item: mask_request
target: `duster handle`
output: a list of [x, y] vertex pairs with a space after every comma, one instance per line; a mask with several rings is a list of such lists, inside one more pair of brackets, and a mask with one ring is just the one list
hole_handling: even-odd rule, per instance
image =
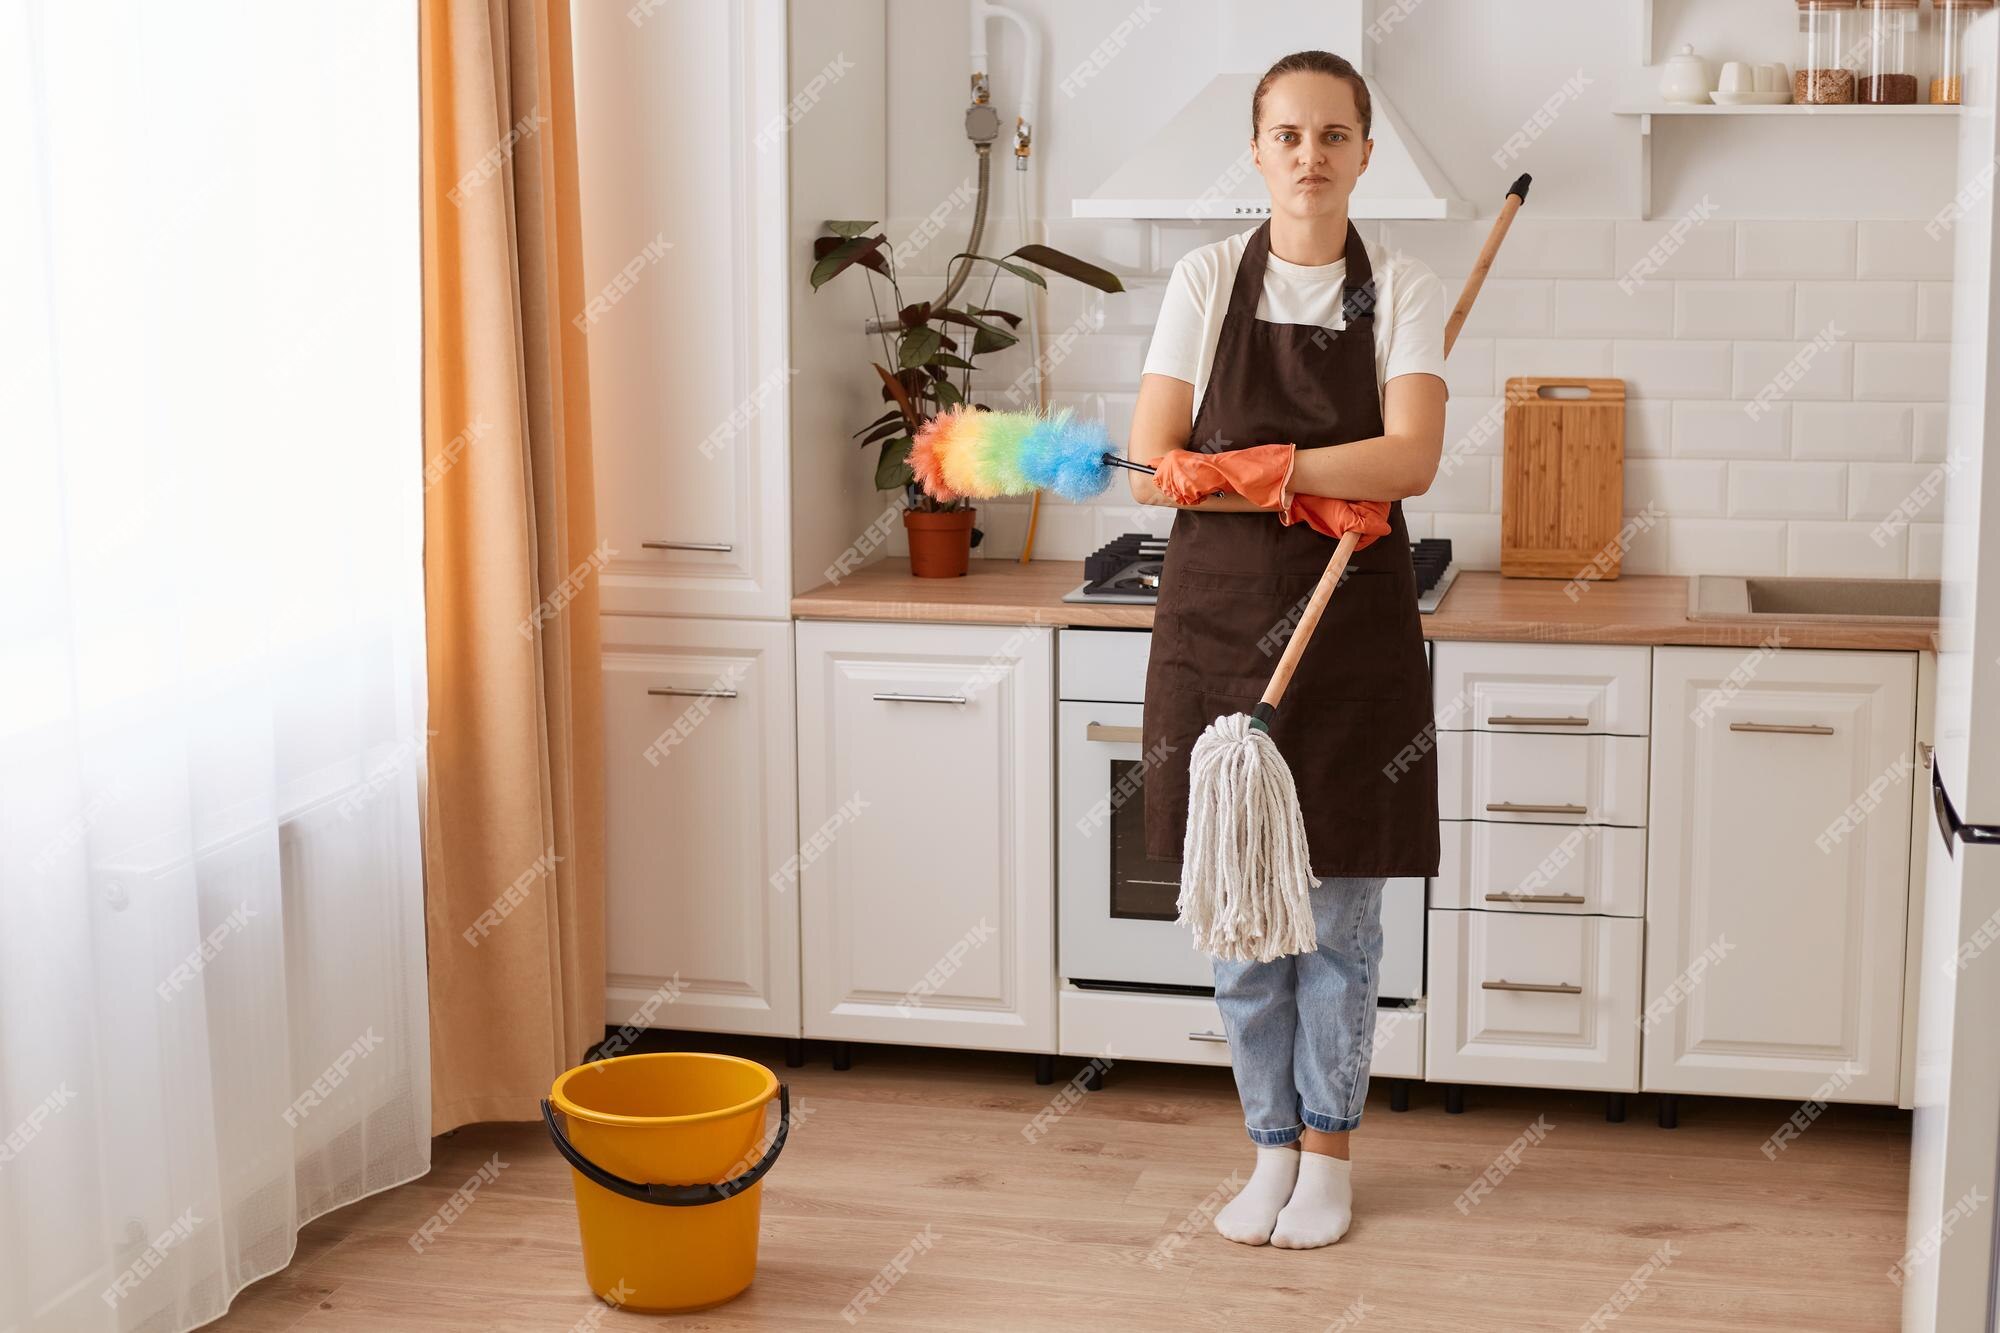
[[[1339, 582], [1359, 539], [1359, 532], [1350, 531], [1341, 537], [1290, 638], [1253, 717], [1253, 724], [1268, 730], [1269, 715], [1277, 708], [1325, 607]], [[1501, 208], [1445, 329], [1444, 350], [1448, 357], [1514, 217], [1525, 200], [1530, 178], [1525, 174], [1516, 180]]]

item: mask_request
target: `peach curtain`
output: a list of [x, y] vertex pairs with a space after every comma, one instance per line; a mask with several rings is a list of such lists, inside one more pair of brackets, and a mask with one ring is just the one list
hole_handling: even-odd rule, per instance
[[421, 0], [426, 487], [425, 541], [430, 727], [425, 846], [434, 1133], [475, 1121], [532, 1119], [552, 1077], [579, 1060], [604, 1031], [604, 778], [595, 520], [584, 334], [569, 318], [584, 307], [568, 0]]

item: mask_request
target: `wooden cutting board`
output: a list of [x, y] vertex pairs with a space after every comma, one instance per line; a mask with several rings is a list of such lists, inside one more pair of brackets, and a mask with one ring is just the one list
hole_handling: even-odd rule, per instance
[[1501, 573], [1506, 576], [1617, 579], [1623, 552], [1617, 540], [1621, 529], [1625, 384], [1616, 378], [1517, 377], [1506, 381], [1501, 519]]

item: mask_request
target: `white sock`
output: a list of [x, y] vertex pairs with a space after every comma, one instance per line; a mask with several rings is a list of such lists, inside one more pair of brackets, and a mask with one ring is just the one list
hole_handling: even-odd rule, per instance
[[1215, 1229], [1231, 1241], [1261, 1246], [1270, 1239], [1273, 1227], [1292, 1192], [1300, 1168], [1299, 1159], [1304, 1155], [1294, 1147], [1258, 1145], [1256, 1164], [1251, 1177], [1242, 1189], [1215, 1218]]
[[1302, 1152], [1296, 1184], [1269, 1238], [1272, 1246], [1304, 1250], [1337, 1242], [1349, 1228], [1352, 1214], [1351, 1162], [1323, 1154]]

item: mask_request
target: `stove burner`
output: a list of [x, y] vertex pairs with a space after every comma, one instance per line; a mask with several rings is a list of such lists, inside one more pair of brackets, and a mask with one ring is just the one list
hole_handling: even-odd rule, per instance
[[[1127, 532], [1084, 559], [1086, 583], [1064, 596], [1063, 601], [1156, 604], [1161, 581], [1167, 538]], [[1411, 554], [1420, 611], [1433, 611], [1457, 573], [1451, 561], [1450, 539], [1425, 538], [1412, 543]]]

